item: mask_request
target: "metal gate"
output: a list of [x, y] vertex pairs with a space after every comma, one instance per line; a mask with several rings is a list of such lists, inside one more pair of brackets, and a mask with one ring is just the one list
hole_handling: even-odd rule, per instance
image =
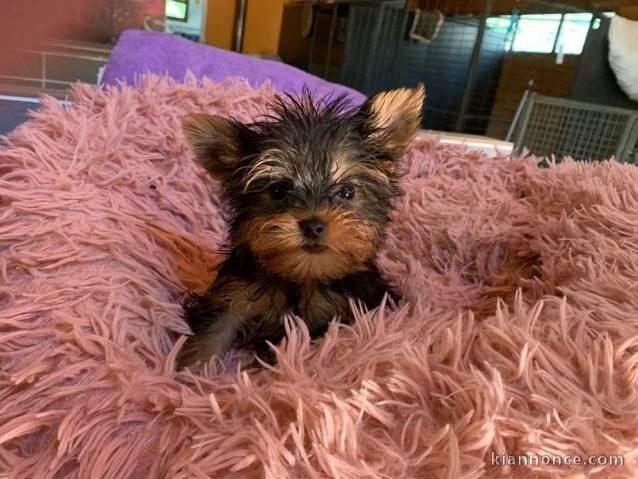
[[[428, 93], [424, 114], [423, 128], [483, 135], [505, 139], [515, 118], [517, 110], [526, 91], [538, 92], [537, 102], [546, 97], [573, 99], [572, 92], [581, 67], [580, 51], [592, 33], [600, 27], [601, 21], [608, 21], [603, 11], [588, 10], [557, 2], [541, 0], [523, 0], [509, 3], [490, 0], [369, 0], [337, 0], [342, 9], [347, 8], [347, 30], [340, 76], [341, 82], [370, 95], [382, 90], [425, 83]], [[563, 118], [563, 122], [593, 121], [596, 117], [602, 122], [600, 128], [614, 136], [619, 126], [608, 122], [602, 114], [585, 117], [580, 114]], [[593, 155], [604, 155], [618, 151], [601, 146]], [[562, 122], [554, 136], [567, 134]], [[622, 138], [609, 138], [613, 144]], [[623, 157], [630, 158], [633, 154], [625, 152]], [[578, 130], [569, 131], [578, 138]], [[624, 139], [631, 141], [631, 133]]]
[[521, 114], [511, 130], [511, 140], [515, 143], [518, 154], [525, 149], [538, 156], [553, 156], [560, 160], [567, 156], [580, 160], [591, 160], [606, 159], [613, 156], [619, 161], [637, 163], [638, 143], [638, 111], [609, 107], [566, 99], [544, 96], [532, 92], [521, 105]]

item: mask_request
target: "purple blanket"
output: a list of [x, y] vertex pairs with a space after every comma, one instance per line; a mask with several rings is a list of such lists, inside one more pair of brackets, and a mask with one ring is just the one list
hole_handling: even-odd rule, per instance
[[248, 80], [252, 86], [257, 87], [269, 79], [277, 91], [289, 93], [299, 93], [304, 85], [319, 95], [347, 93], [355, 104], [362, 103], [365, 98], [361, 93], [341, 85], [328, 82], [286, 64], [252, 57], [192, 42], [174, 35], [138, 30], [130, 30], [123, 33], [113, 51], [102, 80], [103, 84], [114, 85], [120, 80], [132, 85], [137, 75], [149, 72], [160, 74], [167, 74], [178, 81], [182, 81], [187, 71], [191, 71], [199, 78], [207, 77], [216, 81], [229, 77], [242, 77]]

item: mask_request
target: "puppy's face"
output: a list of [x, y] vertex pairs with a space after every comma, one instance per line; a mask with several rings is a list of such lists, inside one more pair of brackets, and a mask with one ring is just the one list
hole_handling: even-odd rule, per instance
[[371, 98], [360, 109], [349, 109], [345, 98], [315, 100], [305, 91], [300, 98], [278, 99], [273, 106], [273, 114], [263, 121], [247, 125], [217, 116], [190, 114], [184, 120], [184, 129], [200, 161], [212, 176], [222, 182], [224, 198], [230, 210], [231, 245], [248, 247], [266, 270], [297, 282], [330, 281], [359, 270], [376, 254], [390, 210], [393, 197], [397, 195], [396, 162], [405, 152], [419, 128], [424, 97], [423, 86], [412, 89], [403, 89], [382, 93]]

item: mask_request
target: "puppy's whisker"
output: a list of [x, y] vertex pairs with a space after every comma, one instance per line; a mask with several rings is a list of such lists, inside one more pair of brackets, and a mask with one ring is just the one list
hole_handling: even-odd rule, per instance
[[356, 171], [359, 167], [355, 164], [349, 164], [344, 170], [340, 171], [339, 175], [335, 179], [337, 183], [343, 180], [343, 178], [348, 176], [352, 171]]
[[247, 173], [245, 172], [253, 168], [252, 162], [254, 158], [261, 156], [257, 154], [253, 154], [245, 157], [243, 161], [247, 163], [247, 164], [239, 166], [231, 173], [231, 176], [235, 176], [242, 177]]

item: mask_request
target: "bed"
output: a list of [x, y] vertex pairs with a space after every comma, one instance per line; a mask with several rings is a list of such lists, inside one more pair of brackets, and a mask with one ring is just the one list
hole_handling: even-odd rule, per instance
[[[638, 432], [638, 287], [638, 168], [613, 162], [544, 164], [540, 158], [493, 156], [423, 134], [402, 161], [404, 196], [400, 199], [379, 260], [381, 271], [404, 298], [398, 306], [358, 312], [354, 326], [332, 325], [324, 339], [311, 342], [301, 319], [288, 319], [289, 338], [277, 348], [277, 366], [241, 370], [241, 350], [200, 374], [175, 370], [174, 362], [188, 329], [180, 315], [184, 293], [210, 284], [225, 231], [216, 195], [218, 188], [195, 162], [180, 128], [181, 116], [196, 109], [247, 120], [264, 113], [279, 84], [185, 74], [178, 82], [159, 67], [130, 81], [107, 70], [104, 87], [76, 86], [69, 106], [46, 98], [39, 112], [9, 135], [0, 151], [0, 476], [15, 478], [347, 478], [636, 477]], [[564, 465], [575, 456], [585, 464]]]

